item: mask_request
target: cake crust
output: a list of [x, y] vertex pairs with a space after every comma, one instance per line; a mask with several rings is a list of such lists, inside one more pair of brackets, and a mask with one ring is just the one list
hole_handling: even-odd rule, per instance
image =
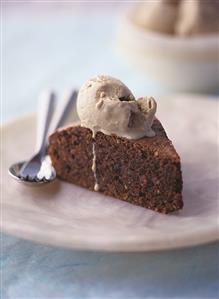
[[146, 137], [136, 140], [132, 140], [112, 135], [106, 135], [100, 132], [96, 134], [95, 139], [92, 138], [92, 133], [90, 129], [76, 125], [61, 129], [52, 134], [49, 139], [49, 146], [48, 151], [59, 178], [93, 191], [95, 183], [94, 175], [92, 170], [93, 154], [93, 142], [95, 142], [96, 162], [96, 176], [100, 192], [124, 201], [163, 213], [168, 213], [182, 209], [183, 205], [182, 196], [182, 177], [180, 159], [170, 140], [168, 139], [164, 129], [159, 121], [155, 118], [152, 128], [156, 132], [156, 137]]

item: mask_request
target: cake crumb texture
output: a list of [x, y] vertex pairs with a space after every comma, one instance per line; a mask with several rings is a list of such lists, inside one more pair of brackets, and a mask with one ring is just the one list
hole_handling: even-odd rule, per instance
[[49, 145], [49, 153], [59, 178], [74, 184], [93, 190], [95, 183], [92, 167], [93, 152], [92, 151], [93, 142], [95, 142], [96, 158], [96, 175], [100, 192], [124, 201], [163, 213], [169, 213], [183, 208], [182, 193], [182, 176], [181, 172], [180, 159], [171, 142], [168, 138], [160, 122], [156, 118], [152, 127], [157, 136], [150, 138], [146, 137], [136, 140], [132, 140], [112, 135], [108, 135], [98, 132], [93, 140], [91, 130], [80, 126], [73, 126], [59, 130], [50, 136]]

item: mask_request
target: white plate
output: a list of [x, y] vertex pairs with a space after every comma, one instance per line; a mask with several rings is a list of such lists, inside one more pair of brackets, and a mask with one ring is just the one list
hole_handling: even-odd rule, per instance
[[34, 146], [35, 128], [35, 118], [31, 116], [16, 120], [3, 127], [3, 145], [2, 149], [3, 165], [3, 173], [1, 177], [2, 197], [2, 218], [1, 225], [3, 230], [19, 237], [47, 244], [78, 249], [93, 250], [122, 251], [136, 251], [157, 250], [184, 247], [208, 242], [218, 239], [219, 235], [218, 216], [219, 209], [218, 192], [218, 177], [217, 134], [218, 122], [217, 115], [218, 101], [213, 98], [204, 99], [190, 96], [158, 99], [158, 116], [163, 123], [167, 131], [182, 159], [184, 186], [183, 194], [185, 206], [182, 211], [171, 215], [164, 215], [80, 188], [70, 184], [58, 181], [43, 187], [30, 187], [24, 186], [11, 179], [7, 173], [7, 168], [12, 162], [22, 160], [30, 155]]

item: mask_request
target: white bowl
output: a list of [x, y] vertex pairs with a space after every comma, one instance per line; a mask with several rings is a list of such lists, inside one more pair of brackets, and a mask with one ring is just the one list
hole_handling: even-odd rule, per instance
[[219, 89], [219, 35], [215, 34], [203, 36], [185, 37], [178, 37], [145, 30], [133, 22], [126, 11], [121, 17], [118, 31], [117, 42], [122, 53], [128, 58], [128, 60], [146, 73], [147, 78], [158, 83], [166, 88], [175, 91], [198, 92], [214, 92]]

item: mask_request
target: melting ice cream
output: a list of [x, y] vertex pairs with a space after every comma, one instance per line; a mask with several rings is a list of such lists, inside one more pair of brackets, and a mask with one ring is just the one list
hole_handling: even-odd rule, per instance
[[138, 139], [145, 136], [150, 137], [154, 136], [154, 132], [151, 127], [156, 110], [156, 101], [151, 97], [143, 97], [136, 100], [135, 99], [131, 91], [119, 80], [105, 75], [101, 75], [87, 81], [81, 88], [78, 95], [77, 104], [77, 110], [81, 123], [81, 125], [91, 129], [94, 135], [98, 130], [108, 135], [115, 134], [118, 136], [133, 139]]
[[131, 91], [119, 80], [105, 75], [101, 75], [87, 81], [80, 89], [77, 100], [77, 110], [82, 126], [86, 127], [92, 130], [93, 136], [93, 158], [92, 169], [95, 181], [94, 190], [98, 192], [99, 188], [97, 174], [95, 140], [95, 136], [98, 131], [108, 135], [115, 134], [118, 136], [133, 139], [143, 138], [144, 136], [151, 137], [155, 135], [154, 131], [151, 128], [156, 110], [156, 101], [151, 97], [143, 97], [136, 100], [135, 99]]

